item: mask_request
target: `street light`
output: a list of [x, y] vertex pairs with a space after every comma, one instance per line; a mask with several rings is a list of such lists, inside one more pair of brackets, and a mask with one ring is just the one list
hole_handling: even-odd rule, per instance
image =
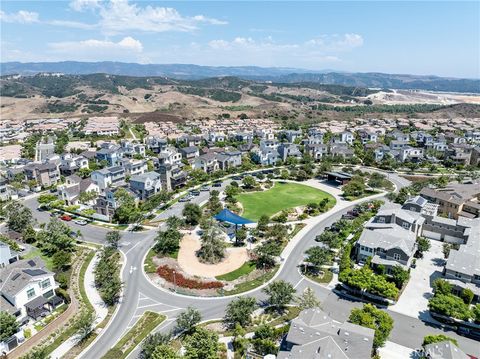
[[176, 272], [177, 271], [173, 270], [174, 287], [174, 292], [176, 292]]

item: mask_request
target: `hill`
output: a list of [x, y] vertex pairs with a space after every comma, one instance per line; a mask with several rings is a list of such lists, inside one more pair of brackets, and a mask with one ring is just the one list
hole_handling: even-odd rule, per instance
[[268, 81], [279, 83], [309, 83], [374, 88], [402, 89], [470, 93], [480, 93], [480, 79], [468, 79], [448, 78], [433, 76], [421, 76], [404, 74], [362, 73], [351, 73], [331, 71], [315, 71], [303, 69], [287, 68], [268, 68], [252, 66], [226, 67], [203, 66], [187, 64], [144, 64], [113, 62], [81, 62], [67, 61], [65, 62], [48, 62], [30, 63], [8, 62], [0, 64], [0, 74], [5, 75], [14, 74], [31, 75], [44, 72], [69, 74], [74, 75], [105, 73], [113, 75], [118, 75], [142, 77], [166, 77], [176, 79], [191, 80], [218, 77], [227, 77], [232, 76], [247, 80]]

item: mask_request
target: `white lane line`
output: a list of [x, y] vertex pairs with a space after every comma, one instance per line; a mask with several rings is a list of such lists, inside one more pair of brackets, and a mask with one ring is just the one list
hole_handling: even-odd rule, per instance
[[177, 309], [172, 309], [168, 310], [160, 311], [160, 313], [165, 313], [175, 311], [181, 310], [184, 308], [175, 308]]
[[136, 243], [136, 244], [127, 251], [125, 252], [125, 256], [126, 255], [138, 245], [141, 243], [139, 242]]
[[140, 306], [137, 306], [137, 309], [141, 309], [151, 307], [162, 305], [164, 304], [160, 303], [156, 302], [157, 303], [144, 305]]
[[301, 278], [294, 287], [295, 290], [301, 283], [304, 279], [305, 278]]

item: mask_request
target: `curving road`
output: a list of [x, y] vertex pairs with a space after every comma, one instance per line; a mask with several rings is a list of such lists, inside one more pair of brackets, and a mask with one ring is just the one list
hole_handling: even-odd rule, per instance
[[[204, 320], [223, 318], [225, 307], [233, 297], [205, 298], [183, 296], [161, 289], [150, 282], [143, 272], [143, 259], [153, 244], [156, 231], [150, 230], [141, 233], [123, 232], [120, 249], [124, 257], [124, 266], [122, 272], [122, 279], [124, 283], [124, 290], [120, 305], [116, 313], [108, 325], [92, 344], [80, 357], [85, 358], [100, 358], [112, 347], [146, 310], [161, 312], [169, 318], [162, 324], [161, 330], [171, 328], [177, 314], [190, 305], [200, 310]], [[354, 204], [340, 206], [336, 205], [335, 209], [318, 218], [318, 222], [305, 228], [299, 234], [300, 240], [292, 244], [288, 255], [276, 275], [276, 279], [286, 280], [294, 285], [299, 293], [308, 286], [314, 289], [322, 303], [322, 308], [335, 319], [342, 321], [348, 317], [351, 308], [361, 306], [361, 303], [342, 299], [325, 287], [311, 282], [303, 278], [298, 271], [298, 264], [303, 258], [304, 250], [315, 244], [314, 237], [340, 218], [342, 214], [349, 210]], [[395, 325], [390, 337], [390, 341], [409, 347], [420, 347], [423, 336], [434, 333], [444, 333], [443, 329], [432, 324], [424, 323], [419, 319], [388, 311], [395, 321]], [[83, 240], [103, 245], [105, 233], [109, 230], [91, 225], [82, 227], [71, 222], [72, 228], [82, 232]], [[465, 352], [480, 356], [480, 349], [477, 342], [457, 335], [453, 332], [448, 332], [448, 335], [455, 337]], [[36, 219], [41, 222], [49, 221], [48, 213], [38, 212], [36, 198], [25, 200], [26, 205], [31, 208]], [[162, 214], [161, 218], [181, 214], [184, 204], [178, 202]], [[391, 172], [388, 176], [398, 189], [409, 184], [409, 181]], [[265, 299], [260, 287], [250, 292], [242, 294], [252, 296], [261, 301]], [[208, 193], [202, 193], [192, 201], [199, 204], [208, 198]], [[138, 349], [130, 354], [129, 358], [137, 357]]]

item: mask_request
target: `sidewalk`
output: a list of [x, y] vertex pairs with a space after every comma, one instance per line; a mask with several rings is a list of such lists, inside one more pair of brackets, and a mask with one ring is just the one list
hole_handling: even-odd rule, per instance
[[[90, 262], [86, 270], [83, 284], [88, 298], [89, 298], [90, 302], [94, 308], [96, 316], [93, 326], [95, 327], [105, 319], [108, 314], [108, 309], [103, 302], [99, 294], [94, 285], [94, 270], [95, 266], [98, 261], [98, 254], [97, 253], [93, 259]], [[54, 350], [51, 354], [51, 359], [58, 359], [62, 357], [78, 343], [78, 338], [74, 335], [67, 340]]]

